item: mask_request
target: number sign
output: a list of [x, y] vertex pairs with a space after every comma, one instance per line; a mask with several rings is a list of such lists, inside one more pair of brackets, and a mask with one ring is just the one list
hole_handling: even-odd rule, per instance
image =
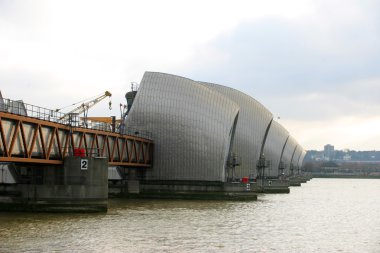
[[87, 170], [88, 168], [88, 159], [81, 159], [81, 170]]

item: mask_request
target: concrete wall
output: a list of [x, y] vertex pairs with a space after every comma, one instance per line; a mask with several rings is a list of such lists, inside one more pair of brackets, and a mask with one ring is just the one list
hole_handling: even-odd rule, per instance
[[[103, 197], [107, 197], [108, 193], [108, 158], [80, 157], [66, 157], [64, 161], [64, 185], [75, 185], [86, 186], [89, 188], [96, 188], [101, 187], [103, 190], [99, 192], [90, 193], [89, 197], [93, 197], [97, 196], [101, 198]], [[81, 160], [88, 160], [88, 168], [85, 170], [81, 168]]]
[[[12, 192], [4, 192], [9, 196], [0, 198], [0, 209], [7, 210], [32, 211], [52, 211], [56, 212], [69, 211], [81, 211], [85, 212], [92, 211], [106, 211], [108, 204], [108, 158], [78, 157], [66, 157], [63, 166], [56, 166], [34, 167], [29, 169], [32, 173], [29, 175], [35, 175], [27, 182], [22, 182], [14, 185], [11, 189]], [[87, 169], [83, 169], [81, 165], [84, 160], [87, 161]]]

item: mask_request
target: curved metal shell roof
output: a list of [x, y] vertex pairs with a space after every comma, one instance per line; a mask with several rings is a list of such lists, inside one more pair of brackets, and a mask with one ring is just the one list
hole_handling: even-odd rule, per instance
[[217, 92], [189, 79], [164, 73], [146, 72], [143, 77], [137, 94], [126, 122], [127, 127], [135, 128], [150, 132], [155, 143], [155, 153], [153, 167], [146, 172], [146, 180], [189, 180], [226, 181], [225, 167], [230, 149], [231, 140], [233, 136], [235, 123], [239, 112], [239, 105]]

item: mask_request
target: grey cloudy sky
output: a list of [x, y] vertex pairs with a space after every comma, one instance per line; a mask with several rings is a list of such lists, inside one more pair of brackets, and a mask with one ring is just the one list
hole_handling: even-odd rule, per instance
[[330, 143], [341, 149], [345, 148], [365, 150], [379, 149], [380, 143], [380, 2], [373, 0], [328, 0], [209, 1], [9, 1], [0, 0], [0, 88], [4, 97], [23, 100], [29, 103], [51, 108], [62, 107], [108, 90], [113, 93], [113, 111], [108, 111], [106, 101], [91, 110], [90, 115], [119, 115], [118, 104], [124, 101], [124, 93], [129, 90], [130, 82], [139, 82], [145, 71], [158, 71], [180, 75], [196, 80], [218, 83], [236, 88], [250, 95], [265, 105], [306, 149], [322, 149], [324, 144]]

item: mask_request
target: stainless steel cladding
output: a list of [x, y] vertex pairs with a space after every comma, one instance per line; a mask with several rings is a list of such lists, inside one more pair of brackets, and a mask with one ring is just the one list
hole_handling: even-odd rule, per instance
[[292, 158], [292, 161], [291, 162], [294, 167], [298, 167], [298, 162], [300, 158], [300, 157], [302, 154], [303, 150], [302, 146], [300, 146], [297, 142], [297, 146], [296, 149]]
[[155, 152], [153, 166], [146, 171], [146, 180], [186, 180], [209, 181], [226, 181], [226, 166], [235, 127], [239, 111], [239, 106], [231, 100], [217, 92], [195, 81], [181, 77], [163, 73], [145, 72], [134, 102], [126, 120], [126, 126], [144, 131], [151, 132], [155, 145]]
[[284, 173], [286, 174], [284, 175], [290, 175], [291, 163], [292, 157], [295, 151], [296, 146], [297, 148], [297, 143], [295, 139], [291, 136], [290, 136], [285, 146], [285, 148], [281, 160], [283, 163], [285, 167]]
[[164, 73], [146, 72], [141, 82], [133, 104], [125, 122], [127, 128], [137, 129], [137, 132], [150, 132], [155, 143], [155, 156], [152, 168], [146, 171], [145, 180], [183, 180], [206, 181], [226, 181], [226, 170], [236, 165], [233, 173], [235, 178], [240, 178], [249, 176], [254, 178], [257, 174], [256, 166], [262, 152], [271, 165], [270, 176], [278, 176], [278, 169], [281, 161], [286, 167], [285, 174], [289, 175], [289, 169], [292, 162], [294, 166], [298, 165], [303, 149], [299, 146], [299, 151], [295, 152], [297, 143], [279, 123], [274, 121], [271, 113], [261, 104], [250, 96], [231, 88], [216, 84], [195, 81], [185, 78]]
[[1, 90], [0, 92], [0, 111], [7, 111], [7, 108], [2, 95]]
[[9, 105], [8, 110], [11, 113], [26, 116], [27, 116], [27, 111], [24, 104], [22, 100], [17, 100], [19, 101], [11, 101]]
[[298, 166], [301, 168], [303, 165], [303, 161], [306, 155], [306, 151], [304, 150], [303, 150], [300, 158], [298, 162]]
[[233, 153], [236, 153], [241, 158], [241, 162], [240, 166], [236, 167], [235, 174], [238, 177], [250, 176], [255, 178], [256, 174], [256, 165], [259, 158], [266, 130], [273, 117], [271, 113], [260, 103], [251, 97], [237, 90], [225, 86], [208, 83], [201, 83], [224, 95], [239, 105], [240, 108], [236, 131], [233, 143]]
[[272, 121], [267, 138], [265, 143], [264, 150], [264, 155], [266, 160], [269, 161], [269, 167], [266, 173], [268, 176], [275, 177], [279, 175], [279, 169], [282, 151], [289, 134], [288, 132], [282, 125], [275, 121]]

